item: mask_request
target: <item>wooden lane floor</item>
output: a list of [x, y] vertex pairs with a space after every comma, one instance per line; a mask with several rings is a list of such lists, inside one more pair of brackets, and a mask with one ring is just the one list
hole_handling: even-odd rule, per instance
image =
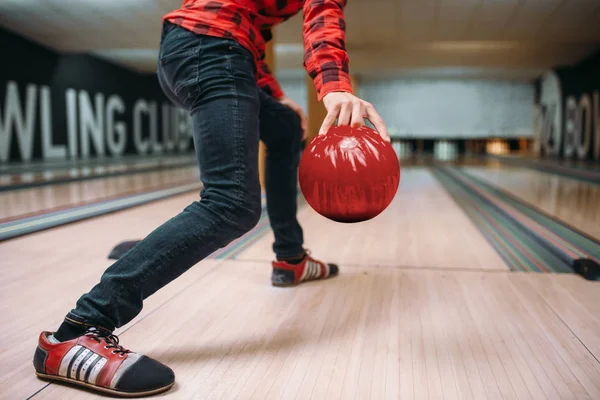
[[504, 166], [495, 168], [463, 167], [464, 171], [495, 186], [500, 189], [558, 219], [586, 234], [600, 241], [600, 186], [585, 182], [523, 168]]
[[[259, 241], [254, 245], [262, 249], [254, 260], [205, 260], [147, 300], [142, 314], [118, 332], [124, 345], [165, 362], [175, 370], [177, 383], [173, 390], [157, 398], [176, 399], [442, 399], [540, 399], [600, 399], [600, 300], [597, 285], [570, 274], [535, 274], [508, 272], [490, 253], [478, 252], [482, 264], [487, 256], [494, 268], [455, 266], [463, 260], [449, 249], [465, 241], [472, 247], [486, 247], [476, 231], [464, 227], [468, 223], [426, 170], [405, 171], [402, 186], [394, 205], [371, 227], [364, 225], [361, 242], [349, 235], [343, 238], [306, 206], [299, 212], [310, 245], [319, 256], [341, 260], [342, 274], [337, 278], [284, 290], [269, 286], [271, 252]], [[95, 283], [110, 262], [105, 257], [114, 243], [143, 236], [197, 198], [193, 193], [0, 243], [2, 302], [0, 341], [0, 399], [99, 399], [104, 397], [62, 385], [45, 383], [35, 377], [31, 360], [40, 329], [53, 330], [81, 294]], [[410, 230], [405, 246], [420, 244], [416, 251], [438, 255], [408, 258], [398, 263], [381, 255], [387, 248], [396, 253], [398, 234]], [[431, 230], [416, 224], [426, 222], [428, 215], [437, 221]], [[442, 263], [449, 251], [452, 263]], [[404, 222], [404, 229], [394, 228]]]
[[[442, 399], [539, 399], [543, 398], [594, 399], [600, 395], [600, 364], [546, 300], [546, 296], [559, 296], [572, 285], [576, 291], [592, 291], [591, 284], [568, 275], [551, 276], [557, 291], [541, 294], [536, 280], [542, 275], [514, 273], [357, 268], [327, 283], [317, 283], [290, 290], [265, 287], [264, 263], [223, 261], [220, 265], [200, 275], [191, 276], [187, 288], [178, 283], [181, 291], [163, 299], [145, 318], [137, 321], [121, 337], [125, 343], [135, 344], [137, 349], [171, 365], [177, 375], [177, 386], [159, 398], [176, 399]], [[100, 399], [98, 395], [85, 393], [60, 385], [49, 385], [32, 399]], [[594, 322], [598, 324], [597, 309]]]
[[[288, 290], [268, 287], [264, 262], [210, 261], [200, 265], [188, 274], [187, 279], [178, 281], [149, 300], [142, 316], [131, 323], [121, 335], [123, 342], [170, 365], [177, 375], [177, 386], [161, 398], [178, 399], [344, 399], [453, 398], [458, 399], [545, 398], [596, 399], [600, 394], [600, 365], [590, 349], [598, 337], [588, 334], [586, 343], [578, 335], [600, 324], [600, 310], [584, 311], [572, 294], [594, 291], [593, 284], [571, 275], [547, 275], [503, 272], [411, 270], [396, 268], [355, 268], [335, 279]], [[22, 364], [29, 364], [8, 388], [8, 395], [28, 395], [27, 389], [37, 389], [34, 399], [96, 399], [102, 396], [82, 392], [63, 385], [46, 385], [36, 382], [28, 357]], [[572, 301], [572, 322], [586, 318], [586, 325], [570, 326], [560, 313], [563, 297]], [[559, 304], [558, 312], [548, 298]], [[29, 350], [28, 346], [21, 346], [21, 352]]]
[[85, 180], [147, 172], [154, 172], [167, 169], [194, 166], [198, 163], [194, 155], [183, 154], [175, 156], [164, 155], [158, 156], [129, 156], [117, 158], [101, 158], [74, 160], [50, 160], [28, 163], [4, 164], [0, 165], [0, 191], [13, 189], [19, 187], [32, 187]]
[[[376, 266], [398, 266], [422, 268], [442, 268], [488, 270], [506, 270], [507, 266], [465, 214], [426, 168], [403, 168], [400, 186], [396, 198], [386, 211], [373, 220], [358, 224], [341, 224], [330, 221], [318, 215], [307, 206], [299, 214], [299, 220], [304, 229], [306, 246], [317, 257], [326, 257], [343, 265]], [[251, 248], [236, 257], [240, 260], [270, 260], [273, 237], [271, 231]]]
[[[33, 376], [31, 359], [37, 336], [41, 330], [54, 330], [65, 315], [75, 304], [76, 299], [96, 283], [105, 269], [112, 263], [107, 257], [111, 248], [119, 242], [144, 236], [198, 198], [198, 194], [186, 194], [131, 209], [25, 236], [0, 243], [0, 272], [2, 295], [0, 322], [5, 329], [0, 330], [0, 399], [24, 399], [47, 385]], [[190, 271], [186, 277], [167, 287], [148, 300], [144, 312], [138, 319], [150, 312], [179, 291], [191, 280], [210, 270], [213, 264], [208, 260]]]
[[0, 222], [4, 221], [67, 208], [131, 195], [199, 181], [199, 173], [197, 167], [186, 167], [188, 168], [172, 169], [149, 173], [143, 173], [106, 178], [44, 186], [40, 187], [7, 191], [0, 192]]

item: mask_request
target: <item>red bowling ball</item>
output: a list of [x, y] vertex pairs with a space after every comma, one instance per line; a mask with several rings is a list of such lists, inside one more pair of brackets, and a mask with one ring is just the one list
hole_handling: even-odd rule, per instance
[[375, 131], [367, 127], [355, 128], [348, 126], [335, 126], [324, 135], [317, 136], [306, 148], [301, 159], [299, 169], [299, 181], [301, 190], [309, 205], [317, 212], [323, 216], [334, 221], [346, 223], [353, 223], [365, 221], [374, 218], [386, 209], [394, 198], [400, 183], [400, 164], [397, 156], [391, 145], [387, 142]]

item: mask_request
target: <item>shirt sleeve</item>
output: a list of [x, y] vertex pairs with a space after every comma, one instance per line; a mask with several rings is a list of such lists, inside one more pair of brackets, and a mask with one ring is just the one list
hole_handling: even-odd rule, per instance
[[346, 38], [344, 14], [343, 10], [346, 4], [346, 0], [307, 0], [304, 5], [304, 24], [303, 28], [304, 44], [304, 65], [309, 75], [313, 79], [319, 102], [327, 94], [334, 91], [353, 92], [349, 71], [349, 59], [345, 46]]
[[284, 93], [278, 82], [274, 76], [270, 69], [264, 60], [261, 60], [257, 67], [257, 86], [269, 94], [273, 97], [277, 99], [283, 97]]

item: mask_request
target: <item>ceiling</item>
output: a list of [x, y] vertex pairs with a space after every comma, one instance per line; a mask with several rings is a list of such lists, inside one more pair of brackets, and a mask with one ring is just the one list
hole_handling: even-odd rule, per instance
[[[410, 76], [450, 76], [519, 79], [530, 79], [555, 66], [572, 64], [579, 61], [600, 47], [600, 0], [349, 0], [345, 11], [347, 23], [347, 45], [351, 60], [351, 71], [365, 77]], [[60, 52], [89, 52], [114, 62], [142, 72], [151, 72], [155, 70], [162, 15], [181, 5], [182, 0], [0, 0], [0, 25]], [[298, 15], [276, 29], [276, 62], [278, 74], [284, 76], [302, 76], [302, 16]]]

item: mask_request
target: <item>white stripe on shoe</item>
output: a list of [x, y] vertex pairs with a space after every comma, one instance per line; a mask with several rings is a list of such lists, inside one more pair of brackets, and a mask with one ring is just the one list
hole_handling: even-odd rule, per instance
[[88, 377], [88, 373], [95, 363], [101, 358], [98, 354], [94, 353], [92, 353], [90, 357], [88, 357], [84, 364], [83, 364], [77, 377], [77, 379], [83, 381], [87, 381]]
[[322, 272], [321, 270], [321, 266], [319, 263], [313, 262], [313, 278], [318, 278], [320, 277]]
[[104, 366], [108, 361], [106, 358], [102, 357], [92, 368], [90, 372], [90, 375], [87, 382], [93, 385], [95, 385], [98, 377], [101, 371]]
[[71, 362], [76, 355], [81, 351], [82, 351], [83, 347], [79, 345], [73, 347], [66, 353], [61, 362], [59, 370], [59, 375], [64, 377], [68, 377], [69, 369]]
[[318, 263], [312, 260], [307, 260], [304, 269], [302, 276], [300, 280], [301, 281], [316, 279], [320, 277], [321, 275], [321, 265]]
[[70, 367], [68, 371], [68, 377], [72, 379], [76, 379], [78, 370], [79, 370], [79, 366], [83, 364], [84, 358], [85, 360], [87, 356], [92, 353], [89, 349], [85, 348], [82, 348], [76, 355], [72, 361]]
[[95, 384], [97, 377], [108, 360], [105, 358], [80, 345], [76, 345], [67, 352], [62, 360], [59, 368], [58, 375], [68, 378]]
[[82, 360], [77, 363], [76, 370], [74, 374], [72, 373], [71, 377], [80, 380], [81, 371], [90, 358], [94, 356], [96, 354], [88, 349], [86, 349], [87, 351], [83, 353], [82, 354]]

